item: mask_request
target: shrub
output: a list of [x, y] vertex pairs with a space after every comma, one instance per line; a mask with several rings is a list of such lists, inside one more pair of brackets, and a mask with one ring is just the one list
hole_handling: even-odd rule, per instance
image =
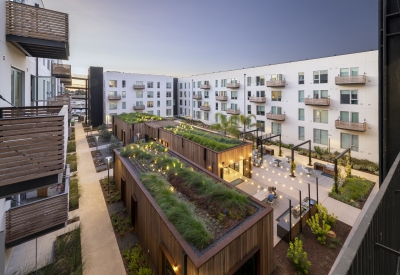
[[120, 141], [115, 136], [111, 136], [110, 143], [110, 145], [108, 147], [109, 152], [111, 152], [112, 153], [114, 149], [116, 149], [120, 147], [121, 145]]
[[323, 206], [323, 205], [319, 203], [320, 204], [316, 204], [318, 211], [318, 213], [325, 222], [327, 224], [332, 227], [336, 222], [337, 220], [337, 216], [334, 215], [334, 213], [330, 214], [329, 215], [327, 208]]
[[155, 275], [153, 271], [147, 262], [146, 257], [138, 243], [132, 248], [127, 248], [122, 252], [122, 256], [127, 260], [128, 265], [128, 269], [129, 275]]
[[109, 141], [111, 139], [112, 135], [107, 129], [102, 131], [100, 132], [102, 133], [99, 133], [102, 140], [107, 141]]
[[330, 196], [336, 199], [344, 202], [349, 204], [352, 203], [351, 201], [357, 202], [366, 199], [366, 195], [367, 195], [374, 184], [373, 182], [356, 176], [349, 176], [351, 177], [347, 177], [343, 185], [340, 189], [340, 193], [341, 195], [336, 194], [333, 192], [329, 193]]
[[292, 175], [295, 171], [296, 169], [296, 162], [295, 161], [291, 161], [290, 163], [290, 167], [291, 173]]
[[124, 218], [119, 215], [115, 213], [114, 213], [110, 215], [111, 222], [114, 229], [119, 235], [123, 235], [125, 232], [133, 230], [130, 217], [128, 217]]
[[67, 147], [67, 153], [76, 152], [76, 142], [74, 140], [70, 140], [69, 142], [68, 140]]
[[79, 207], [79, 199], [80, 195], [79, 192], [78, 179], [77, 177], [73, 177], [70, 181], [70, 188], [69, 193], [70, 191], [69, 198], [69, 210], [74, 209]]
[[325, 220], [322, 220], [321, 224], [320, 221], [319, 216], [320, 215], [316, 214], [306, 221], [308, 225], [309, 225], [311, 229], [313, 234], [316, 235], [317, 239], [317, 241], [321, 244], [325, 245], [326, 241], [326, 235], [330, 229], [331, 227], [327, 224], [326, 224]]
[[289, 243], [289, 247], [287, 252], [287, 256], [292, 262], [295, 269], [300, 275], [304, 274], [308, 274], [308, 270], [311, 265], [310, 261], [307, 260], [307, 253], [303, 251], [303, 245], [302, 241], [295, 237], [295, 241]]
[[76, 153], [71, 153], [73, 154], [68, 154], [66, 158], [66, 164], [70, 164], [70, 171], [73, 172], [77, 171], [77, 162]]

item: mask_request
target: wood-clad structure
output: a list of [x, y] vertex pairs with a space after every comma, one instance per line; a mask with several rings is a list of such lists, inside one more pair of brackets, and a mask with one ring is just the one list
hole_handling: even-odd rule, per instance
[[323, 106], [329, 106], [330, 104], [330, 98], [304, 98], [304, 101], [305, 105]]
[[67, 64], [62, 64], [52, 63], [51, 66], [52, 76], [56, 77], [57, 78], [71, 78], [71, 65]]
[[345, 121], [335, 120], [335, 125], [336, 129], [342, 129], [355, 131], [364, 132], [366, 131], [366, 122], [362, 123], [348, 122]]
[[[129, 160], [120, 156], [119, 152], [114, 150], [114, 178], [123, 200], [125, 207], [130, 215], [136, 232], [141, 240], [142, 248], [148, 252], [148, 256], [159, 274], [166, 274], [163, 268], [166, 260], [174, 268], [174, 274], [181, 275], [185, 274], [196, 275], [234, 274], [249, 258], [255, 259], [255, 274], [263, 275], [271, 273], [274, 269], [273, 238], [273, 209], [251, 197], [251, 203], [257, 207], [258, 211], [233, 229], [202, 252], [196, 251], [192, 246], [188, 244], [169, 220], [151, 195], [141, 182]], [[178, 156], [183, 160], [215, 180], [229, 186], [226, 182], [201, 167], [197, 167], [194, 163], [182, 156]]]

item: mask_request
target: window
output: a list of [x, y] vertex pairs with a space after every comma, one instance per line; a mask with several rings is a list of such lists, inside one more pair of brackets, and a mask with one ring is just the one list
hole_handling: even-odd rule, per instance
[[126, 98], [126, 91], [122, 91], [122, 98]]
[[136, 101], [136, 106], [143, 106], [143, 101]]
[[136, 91], [136, 98], [143, 98], [143, 91]]
[[126, 109], [126, 102], [122, 102], [122, 109]]
[[275, 106], [271, 106], [271, 112], [269, 113], [274, 114], [282, 114], [282, 108], [280, 107]]
[[305, 120], [304, 114], [304, 110], [303, 108], [299, 108], [298, 111], [298, 120], [303, 121]]
[[321, 70], [319, 71], [314, 71], [314, 84], [323, 83], [328, 83], [328, 71], [326, 70]]
[[[157, 101], [157, 107], [160, 107], [160, 101]], [[167, 104], [167, 106], [168, 106], [168, 105]]]
[[247, 86], [251, 86], [251, 77], [247, 77]]
[[[172, 86], [171, 82], [167, 82], [166, 84], [166, 88], [169, 89], [173, 88], [172, 87]], [[185, 84], [186, 84], [186, 83], [185, 82]], [[185, 86], [185, 88], [186, 88], [186, 87]]]
[[172, 110], [170, 109], [166, 109], [166, 114], [167, 116], [171, 116], [172, 114]]
[[188, 83], [184, 83], [184, 87], [186, 90], [186, 84]]
[[115, 87], [113, 88], [117, 87], [117, 80], [109, 80], [109, 87]]
[[180, 89], [182, 89], [182, 83], [179, 83]]
[[148, 114], [153, 114], [153, 111], [147, 111]]
[[204, 112], [204, 120], [208, 121], [209, 119], [209, 113], [208, 112]]
[[218, 103], [216, 103], [215, 108], [215, 110], [218, 110]]
[[256, 91], [256, 97], [265, 97], [265, 91]]
[[185, 106], [187, 106], [186, 103], [186, 99], [185, 102]]
[[157, 116], [160, 116], [160, 110], [157, 110]]
[[272, 122], [271, 123], [271, 130], [272, 134], [276, 135], [277, 134], [281, 134], [281, 125], [280, 123]]
[[153, 101], [147, 101], [147, 107], [152, 108], [154, 104]]
[[50, 70], [50, 60], [48, 58], [47, 63], [47, 69]]
[[160, 88], [160, 82], [157, 82], [157, 88]]
[[196, 111], [196, 117], [197, 119], [201, 119], [201, 111]]
[[319, 123], [328, 123], [328, 110], [315, 110], [314, 108], [313, 113], [314, 120], [312, 121]]
[[134, 85], [143, 85], [143, 81], [136, 81], [136, 84]]
[[251, 114], [251, 105], [247, 105], [247, 113], [250, 114]]
[[238, 104], [234, 103], [231, 103], [231, 105], [230, 109], [234, 110], [238, 110]]
[[147, 98], [153, 98], [153, 91], [147, 91]]
[[227, 105], [227, 103], [221, 103], [221, 111], [226, 111]]
[[209, 91], [204, 91], [204, 98], [209, 98]]
[[340, 71], [340, 76], [357, 76], [358, 74], [358, 68], [356, 67], [352, 67], [354, 68], [341, 68]]
[[182, 97], [182, 91], [180, 91], [180, 97]]
[[197, 88], [200, 88], [201, 84], [201, 81], [198, 81], [197, 84]]
[[265, 77], [263, 76], [256, 76], [256, 86], [261, 86], [265, 85]]
[[359, 123], [359, 114], [358, 112], [340, 111], [340, 121], [348, 122]]
[[237, 96], [238, 92], [236, 91], [231, 91], [231, 99], [236, 100], [237, 98]]
[[180, 105], [182, 105], [182, 100], [180, 100]]
[[43, 58], [43, 66], [45, 66], [46, 62], [45, 64], [45, 60], [47, 59]]
[[218, 88], [218, 80], [215, 80], [215, 87]]
[[209, 85], [209, 81], [204, 81], [204, 85]]
[[345, 133], [341, 133], [341, 149], [346, 149], [351, 148], [351, 151], [355, 151], [358, 152], [359, 148], [359, 140], [358, 135], [354, 135]]
[[271, 91], [271, 95], [272, 101], [281, 101], [281, 91]]
[[328, 145], [328, 131], [326, 130], [317, 129], [313, 129], [314, 135], [314, 140], [313, 142], [318, 144], [327, 145]]
[[305, 139], [304, 128], [303, 126], [299, 126], [298, 129], [298, 138], [299, 140], [303, 140], [304, 141]]
[[153, 88], [153, 82], [147, 82], [147, 88]]
[[226, 87], [227, 80], [226, 79], [222, 79], [221, 82], [221, 87]]
[[304, 72], [299, 72], [298, 75], [298, 84], [304, 84]]
[[251, 91], [248, 91], [247, 101], [248, 100], [250, 100], [251, 95]]
[[328, 90], [313, 90], [313, 98], [328, 98]]
[[258, 115], [263, 115], [264, 117], [265, 113], [265, 106], [256, 106], [257, 114]]
[[160, 93], [161, 92], [157, 91], [157, 98], [160, 98]]
[[358, 103], [358, 91], [356, 90], [341, 90], [340, 93], [340, 104], [352, 104], [357, 105]]
[[109, 102], [109, 110], [116, 110], [117, 108], [117, 102]]
[[237, 79], [235, 78], [231, 78], [230, 83], [239, 83]]
[[304, 90], [299, 90], [298, 93], [298, 102], [304, 102]]
[[264, 132], [265, 132], [265, 121], [259, 120], [256, 121], [257, 125], [257, 130]]
[[110, 91], [108, 92], [109, 96], [117, 96], [117, 94], [118, 96], [117, 91]]
[[172, 96], [172, 92], [168, 91], [166, 93], [166, 97], [169, 98]]
[[182, 115], [182, 108], [179, 108], [179, 114]]
[[122, 88], [125, 88], [126, 86], [126, 81], [124, 80], [122, 80]]

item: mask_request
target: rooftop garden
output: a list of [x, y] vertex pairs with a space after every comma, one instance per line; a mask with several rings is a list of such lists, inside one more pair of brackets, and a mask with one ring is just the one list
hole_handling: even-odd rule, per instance
[[247, 196], [216, 181], [205, 174], [197, 171], [179, 159], [171, 156], [166, 148], [153, 142], [139, 145], [130, 145], [119, 150], [122, 157], [128, 157], [140, 178], [141, 182], [151, 194], [169, 220], [187, 242], [200, 252], [210, 245], [248, 217], [255, 213], [257, 209]]
[[128, 114], [123, 114], [117, 115], [117, 117], [128, 123], [139, 123], [151, 121], [158, 121], [163, 120], [163, 118], [152, 114], [144, 113], [126, 113]]
[[215, 151], [223, 151], [234, 147], [243, 144], [242, 141], [223, 136], [213, 133], [202, 130], [197, 129], [190, 125], [185, 124], [181, 124], [178, 126], [167, 126], [163, 128], [175, 134], [197, 143]]

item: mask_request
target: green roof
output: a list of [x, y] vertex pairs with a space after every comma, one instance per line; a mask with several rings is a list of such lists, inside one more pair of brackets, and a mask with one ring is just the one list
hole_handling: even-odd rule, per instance
[[128, 123], [139, 123], [151, 121], [158, 121], [163, 120], [163, 118], [152, 114], [144, 113], [129, 113], [127, 114], [122, 114], [115, 116], [117, 117], [124, 121]]

